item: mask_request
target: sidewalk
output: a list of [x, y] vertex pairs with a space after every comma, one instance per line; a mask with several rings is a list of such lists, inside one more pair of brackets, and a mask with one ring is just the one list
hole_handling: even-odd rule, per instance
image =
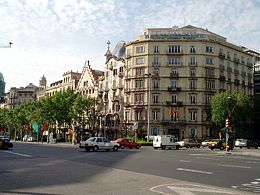
[[[226, 153], [228, 154], [233, 155], [237, 155], [250, 156], [259, 157], [260, 159], [260, 149], [246, 149], [234, 148], [234, 150], [231, 150], [233, 151]], [[225, 151], [221, 151], [221, 153], [225, 153], [227, 152]]]

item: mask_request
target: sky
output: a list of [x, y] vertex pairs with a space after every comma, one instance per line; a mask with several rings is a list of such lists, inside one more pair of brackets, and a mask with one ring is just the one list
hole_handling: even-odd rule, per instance
[[[146, 28], [170, 28], [176, 25], [180, 27], [187, 25], [191, 25], [203, 28], [227, 38], [229, 42], [247, 47], [260, 52], [260, 0], [163, 0], [0, 0], [0, 71], [3, 75], [6, 83], [6, 93], [12, 87], [24, 87], [31, 83], [38, 86], [40, 78], [44, 75], [47, 78], [48, 86], [52, 83], [62, 79], [62, 74], [68, 71], [82, 72], [85, 61], [89, 60], [93, 69], [104, 70], [105, 64], [105, 53], [107, 49], [107, 41], [110, 40], [110, 44], [111, 52], [119, 41], [131, 42], [136, 36], [141, 35]], [[14, 43], [11, 48], [4, 48], [10, 42]]]

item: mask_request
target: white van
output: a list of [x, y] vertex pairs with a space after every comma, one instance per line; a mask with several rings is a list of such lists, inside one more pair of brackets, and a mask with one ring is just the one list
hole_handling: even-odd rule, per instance
[[155, 149], [162, 148], [160, 149], [165, 150], [167, 148], [172, 149], [170, 148], [174, 148], [178, 150], [180, 148], [180, 144], [178, 143], [176, 138], [174, 136], [168, 135], [161, 135], [157, 136], [154, 136], [153, 143], [154, 150]]

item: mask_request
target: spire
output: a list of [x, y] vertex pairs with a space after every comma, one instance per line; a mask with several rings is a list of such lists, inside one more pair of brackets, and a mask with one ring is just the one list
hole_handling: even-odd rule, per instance
[[110, 44], [111, 44], [109, 40], [108, 40], [107, 44], [108, 46], [107, 50], [104, 56], [106, 56], [106, 62], [112, 55], [112, 53], [110, 51]]

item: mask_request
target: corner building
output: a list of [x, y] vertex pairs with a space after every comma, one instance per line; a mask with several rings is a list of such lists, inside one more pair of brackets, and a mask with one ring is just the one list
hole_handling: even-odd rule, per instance
[[211, 137], [218, 137], [218, 133], [220, 129], [216, 128], [210, 121], [211, 117], [210, 112], [210, 102], [213, 95], [217, 92], [223, 91], [238, 92], [251, 96], [253, 95], [253, 66], [254, 60], [253, 55], [247, 52], [245, 47], [237, 46], [228, 42], [226, 38], [204, 29], [189, 25], [181, 28], [176, 27], [172, 28], [153, 28], [145, 30], [143, 35], [138, 36], [131, 42], [126, 45], [125, 69], [124, 108], [124, 126], [129, 130], [142, 129], [146, 133], [149, 125], [149, 135], [166, 134], [175, 135], [178, 139], [189, 138], [201, 139]]

